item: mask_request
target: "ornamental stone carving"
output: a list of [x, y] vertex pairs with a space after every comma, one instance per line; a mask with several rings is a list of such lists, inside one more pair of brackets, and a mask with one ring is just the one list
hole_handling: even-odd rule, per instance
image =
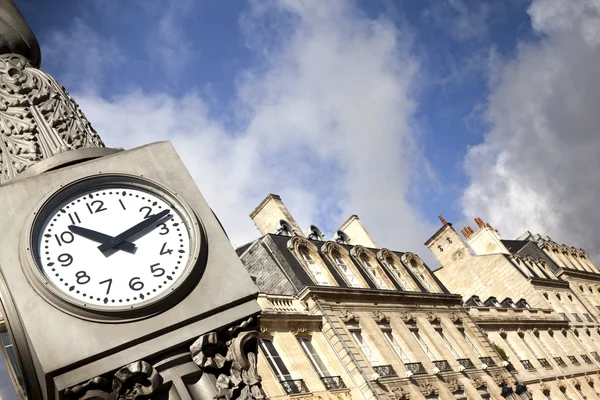
[[449, 318], [453, 323], [458, 324], [462, 324], [462, 318], [460, 314], [456, 312], [452, 312], [449, 314]]
[[358, 322], [359, 318], [349, 311], [350, 310], [345, 309], [341, 311], [340, 315], [340, 319], [344, 322], [346, 323], [351, 322]]
[[560, 391], [565, 392], [566, 390], [566, 385], [564, 381], [558, 381], [557, 385]]
[[483, 378], [479, 376], [476, 376], [472, 378], [473, 382], [474, 385], [476, 389], [479, 389], [487, 387], [487, 384]]
[[463, 390], [463, 387], [457, 379], [448, 379], [446, 383], [449, 390], [453, 393], [455, 393]]
[[585, 376], [586, 381], [590, 386], [594, 386], [594, 380], [592, 376]]
[[579, 388], [581, 387], [581, 384], [579, 380], [574, 378], [575, 379], [572, 379], [571, 383], [574, 387], [578, 389]]
[[49, 75], [39, 70], [25, 57], [17, 54], [2, 54], [0, 58], [0, 184], [5, 183], [35, 164], [54, 155], [73, 149], [105, 146], [69, 93]]
[[548, 394], [550, 392], [550, 388], [548, 386], [545, 382], [542, 382], [540, 385], [540, 389], [543, 393]]
[[374, 319], [378, 322], [385, 322], [389, 321], [389, 317], [380, 311], [378, 310], [374, 311], [373, 310], [373, 315]]
[[502, 327], [498, 332], [500, 336], [504, 339], [507, 337], [507, 333]]
[[423, 395], [427, 397], [428, 396], [437, 395], [439, 391], [440, 390], [431, 383], [422, 383], [418, 386], [420, 387], [420, 391]]
[[410, 394], [403, 389], [402, 387], [398, 386], [393, 386], [387, 396], [387, 400], [409, 400], [410, 398]]
[[547, 331], [550, 336], [553, 336], [554, 334], [554, 332], [552, 328], [548, 328]]
[[258, 331], [249, 329], [253, 326], [253, 317], [223, 332], [211, 332], [201, 336], [191, 345], [190, 350], [193, 360], [204, 374], [215, 375], [217, 392], [215, 399], [234, 399], [243, 400], [264, 399], [265, 395], [261, 386], [261, 378], [257, 373], [258, 347]]
[[506, 380], [502, 375], [501, 373], [497, 372], [491, 376], [493, 377], [495, 383], [499, 386], [503, 385], [501, 384], [506, 384]]
[[531, 332], [534, 336], [539, 337], [539, 332], [537, 328], [533, 328], [531, 331]]
[[407, 323], [416, 321], [416, 319], [414, 315], [405, 311], [400, 314], [400, 318], [401, 318], [403, 322]]
[[519, 337], [522, 338], [524, 337], [525, 333], [520, 327], [519, 327], [516, 332]]
[[138, 361], [127, 365], [117, 371], [111, 379], [103, 377], [96, 377], [76, 386], [66, 389], [64, 393], [68, 399], [121, 400], [132, 400], [145, 398], [160, 391], [162, 379], [158, 373], [151, 365], [144, 361]]
[[301, 325], [296, 326], [298, 327], [291, 333], [295, 336], [310, 336], [312, 332], [308, 329], [305, 327]]
[[566, 328], [562, 328], [561, 331], [561, 332], [564, 336], [568, 336], [567, 335], [568, 332]]
[[431, 312], [428, 312], [426, 315], [427, 320], [431, 323], [438, 322], [439, 320], [438, 316]]

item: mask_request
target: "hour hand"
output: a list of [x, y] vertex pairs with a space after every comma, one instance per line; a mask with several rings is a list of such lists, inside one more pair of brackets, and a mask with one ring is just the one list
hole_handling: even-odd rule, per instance
[[[78, 235], [99, 243], [103, 243], [109, 241], [113, 239], [113, 237], [93, 230], [74, 225], [67, 226], [70, 231]], [[136, 251], [136, 247], [133, 243], [126, 241], [122, 241], [117, 247], [118, 249], [133, 253]]]

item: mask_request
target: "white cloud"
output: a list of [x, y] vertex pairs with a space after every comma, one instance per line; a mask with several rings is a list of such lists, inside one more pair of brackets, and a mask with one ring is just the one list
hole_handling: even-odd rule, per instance
[[600, 215], [594, 201], [600, 197], [600, 156], [599, 114], [600, 94], [600, 27], [600, 2], [593, 0], [578, 1], [564, 0], [534, 0], [529, 10], [533, 27], [540, 36], [539, 42], [521, 44], [515, 59], [498, 65], [492, 72], [494, 79], [486, 115], [492, 127], [481, 144], [470, 149], [464, 162], [472, 180], [462, 199], [464, 213], [469, 216], [480, 216], [488, 220], [505, 237], [511, 238], [527, 230], [548, 234], [555, 240], [583, 248], [597, 257], [600, 253]]
[[223, 121], [214, 118], [208, 109], [208, 100], [198, 93], [189, 93], [183, 98], [141, 90], [125, 92], [108, 99], [89, 92], [73, 95], [108, 146], [129, 148], [150, 142], [169, 139], [173, 142], [206, 198], [222, 221], [233, 242], [240, 245], [259, 236], [248, 215], [267, 193], [279, 193], [303, 229], [315, 222], [331, 232], [351, 214], [357, 213], [379, 243], [395, 249], [416, 251], [427, 259], [432, 259], [422, 243], [436, 229], [424, 222], [417, 209], [406, 200], [414, 181], [426, 182], [427, 165], [416, 144], [412, 117], [415, 107], [412, 92], [419, 64], [411, 54], [410, 36], [386, 19], [369, 19], [347, 2], [253, 2], [250, 11], [241, 18], [246, 42], [259, 61], [256, 66], [239, 72], [234, 115]]
[[430, 21], [441, 27], [452, 37], [458, 40], [481, 39], [487, 35], [489, 27], [489, 20], [497, 3], [466, 0], [437, 0], [432, 3], [430, 7], [426, 8], [423, 13], [423, 17], [426, 21]]

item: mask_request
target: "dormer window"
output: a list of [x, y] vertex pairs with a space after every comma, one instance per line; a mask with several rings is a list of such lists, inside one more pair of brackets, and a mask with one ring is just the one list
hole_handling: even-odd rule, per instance
[[371, 277], [378, 288], [384, 289], [388, 289], [388, 287], [384, 281], [377, 268], [372, 264], [367, 255], [363, 253], [360, 257], [361, 260], [370, 277]]
[[489, 297], [484, 303], [486, 306], [491, 307], [502, 308], [502, 306], [497, 300], [495, 297]]
[[465, 302], [466, 305], [471, 306], [480, 307], [484, 307], [484, 305], [480, 300], [478, 296], [474, 295]]
[[513, 302], [511, 298], [507, 298], [503, 300], [501, 304], [505, 307], [508, 308], [517, 308], [517, 307], [514, 302]]
[[330, 286], [329, 281], [320, 263], [316, 262], [306, 247], [300, 247], [299, 252], [302, 258], [308, 267], [309, 270], [318, 285]]
[[411, 285], [410, 284], [400, 269], [394, 262], [393, 258], [389, 256], [386, 260], [386, 262], [392, 272], [397, 279], [403, 291], [412, 291]]
[[333, 250], [331, 255], [335, 262], [338, 268], [343, 274], [347, 281], [351, 287], [362, 287], [358, 279], [354, 274], [338, 250]]
[[531, 308], [531, 307], [527, 302], [525, 299], [521, 299], [516, 303], [517, 307], [522, 308]]
[[414, 258], [412, 259], [411, 259], [409, 263], [412, 268], [413, 273], [414, 273], [417, 278], [423, 285], [427, 291], [432, 292], [436, 292], [436, 291], [433, 286], [429, 281], [420, 265], [417, 262]]

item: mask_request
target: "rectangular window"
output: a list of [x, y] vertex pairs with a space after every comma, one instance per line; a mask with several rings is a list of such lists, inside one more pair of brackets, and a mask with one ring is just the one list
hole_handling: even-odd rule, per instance
[[264, 353], [267, 360], [273, 371], [277, 376], [280, 381], [292, 380], [292, 377], [287, 367], [279, 355], [271, 340], [265, 339], [260, 339], [260, 346]]
[[456, 350], [446, 335], [441, 327], [435, 329], [438, 333], [446, 346], [450, 351], [455, 359], [459, 359], [462, 358]]
[[402, 348], [396, 337], [392, 331], [391, 327], [387, 324], [379, 324], [380, 329], [388, 342], [392, 347], [403, 363], [409, 363], [411, 362], [410, 358]]
[[590, 322], [594, 322], [594, 319], [589, 315], [591, 314], [585, 313], [583, 314], [587, 321]]
[[573, 316], [577, 322], [583, 322], [579, 315], [576, 313], [572, 313]]
[[333, 257], [338, 267], [344, 275], [346, 279], [351, 287], [361, 287], [360, 283], [347, 264], [339, 254], [337, 254], [337, 250], [333, 252]]
[[418, 330], [419, 329], [410, 329], [411, 333], [421, 348], [423, 350], [430, 360], [434, 361], [438, 360], [438, 358], [423, 339], [420, 334]]
[[313, 367], [320, 377], [326, 377], [331, 376], [326, 366], [323, 362], [321, 358], [314, 348], [309, 338], [299, 337], [298, 340], [302, 348], [309, 359]]
[[375, 349], [371, 345], [367, 339], [362, 335], [360, 328], [356, 325], [352, 325], [348, 324], [347, 326], [354, 340], [358, 345], [361, 351], [365, 357], [372, 365], [376, 365], [380, 364], [379, 358], [377, 353]]
[[480, 350], [474, 343], [467, 334], [464, 328], [460, 327], [462, 328], [458, 328], [459, 331], [467, 343], [470, 348], [474, 351], [477, 356], [482, 356], [482, 354]]
[[369, 275], [373, 280], [378, 288], [384, 289], [388, 289], [388, 287], [381, 276], [377, 270], [377, 268], [373, 267], [373, 266], [366, 256], [361, 257], [361, 259], [365, 267], [365, 268], [369, 274]]

